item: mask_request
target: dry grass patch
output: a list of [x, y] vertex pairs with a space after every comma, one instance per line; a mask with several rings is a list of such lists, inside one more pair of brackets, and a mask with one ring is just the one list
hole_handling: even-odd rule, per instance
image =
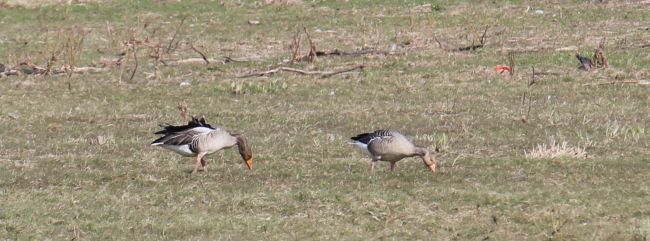
[[531, 159], [544, 159], [567, 158], [583, 159], [587, 158], [587, 152], [583, 148], [579, 147], [573, 147], [569, 145], [567, 141], [559, 143], [553, 138], [548, 145], [546, 143], [538, 144], [537, 147], [529, 151], [525, 151], [526, 158]]

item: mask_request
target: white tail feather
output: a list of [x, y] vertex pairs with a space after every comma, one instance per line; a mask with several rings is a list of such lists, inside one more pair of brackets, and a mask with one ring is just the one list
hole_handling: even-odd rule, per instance
[[364, 151], [364, 153], [369, 154], [367, 155], [372, 156], [368, 150], [367, 148], [367, 144], [361, 142], [355, 141], [347, 143], [355, 146]]

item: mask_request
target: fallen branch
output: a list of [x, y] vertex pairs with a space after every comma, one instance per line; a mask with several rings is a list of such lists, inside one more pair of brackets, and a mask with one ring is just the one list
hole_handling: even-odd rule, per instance
[[482, 44], [476, 44], [478, 45], [474, 45], [463, 47], [457, 48], [456, 51], [471, 51], [484, 47], [484, 45]]
[[3, 72], [0, 73], [1, 74], [6, 76], [21, 75], [60, 75], [68, 73], [92, 73], [107, 72], [112, 68], [104, 67], [74, 67], [70, 69], [69, 67], [54, 68], [49, 71], [41, 71], [43, 68], [36, 66], [32, 67], [37, 71], [30, 71], [28, 72], [17, 69], [7, 69]]
[[365, 67], [365, 65], [357, 65], [352, 67], [336, 71], [310, 71], [293, 68], [287, 67], [280, 67], [265, 71], [252, 73], [240, 76], [237, 78], [244, 78], [258, 76], [264, 76], [274, 74], [282, 71], [291, 72], [297, 73], [303, 75], [320, 75], [321, 78], [326, 78], [338, 74], [353, 71], [358, 69], [362, 71]]
[[382, 51], [378, 50], [370, 49], [355, 51], [348, 52], [339, 50], [338, 49], [334, 49], [334, 50], [328, 52], [322, 51], [318, 51], [316, 52], [316, 56], [320, 57], [325, 56], [352, 56], [371, 55], [389, 55], [390, 53], [386, 51]]
[[74, 73], [93, 73], [106, 72], [110, 70], [110, 68], [104, 67], [74, 67], [71, 72]]
[[168, 60], [162, 61], [168, 66], [187, 64], [193, 64], [206, 63], [210, 64], [222, 62], [223, 64], [228, 63], [243, 63], [245, 62], [258, 61], [254, 59], [239, 58], [225, 57], [222, 59], [217, 59], [209, 58], [205, 57], [207, 58], [191, 58], [176, 60]]
[[17, 75], [21, 75], [21, 72], [17, 70], [13, 69], [6, 69], [5, 71], [1, 72], [0, 73], [1, 75], [0, 76], [8, 76]]
[[188, 64], [194, 64], [216, 62], [220, 61], [221, 60], [213, 59], [193, 58], [187, 58], [189, 59], [184, 59], [172, 61], [167, 60], [166, 62], [165, 60], [165, 64], [169, 66], [175, 65]]
[[538, 72], [540, 71], [536, 72], [535, 71], [534, 75], [539, 76], [549, 75], [556, 76], [561, 75], [561, 73], [553, 72], [545, 71], [547, 72]]
[[365, 68], [365, 65], [358, 65], [350, 68], [337, 71], [335, 71], [327, 73], [323, 73], [321, 76], [321, 78], [325, 78], [338, 74], [353, 71], [357, 69], [362, 70]]
[[632, 81], [613, 81], [607, 82], [591, 83], [587, 83], [582, 85], [585, 86], [595, 86], [602, 85], [619, 84], [641, 84], [645, 85], [647, 83], [643, 83], [639, 81], [634, 80]]
[[261, 60], [259, 56], [258, 56], [251, 58], [234, 58], [227, 56], [225, 57], [224, 58], [223, 63], [228, 63], [232, 62], [237, 63], [254, 62], [259, 61]]

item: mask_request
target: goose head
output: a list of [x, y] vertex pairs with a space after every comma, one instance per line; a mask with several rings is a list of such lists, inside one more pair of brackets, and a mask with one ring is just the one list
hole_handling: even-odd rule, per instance
[[238, 150], [248, 169], [252, 170], [253, 166], [253, 162], [252, 153], [249, 142], [248, 141], [246, 137], [242, 135], [238, 135], [236, 136], [237, 140]]
[[431, 155], [430, 151], [426, 148], [420, 147], [416, 147], [416, 154], [421, 157], [424, 163], [431, 172], [434, 173], [436, 168], [436, 162], [435, 158]]

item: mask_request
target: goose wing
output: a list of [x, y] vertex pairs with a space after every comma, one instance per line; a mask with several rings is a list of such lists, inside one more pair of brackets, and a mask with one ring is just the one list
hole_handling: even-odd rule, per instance
[[211, 128], [203, 127], [193, 127], [195, 128], [188, 129], [181, 131], [177, 132], [167, 133], [163, 136], [157, 139], [150, 144], [155, 145], [159, 145], [163, 144], [168, 145], [175, 145], [179, 146], [184, 145], [191, 144], [194, 139], [201, 135], [203, 135], [216, 130]]
[[397, 132], [389, 130], [377, 130], [370, 133], [363, 133], [351, 138], [353, 141], [349, 143], [356, 146], [363, 150], [373, 158], [377, 157], [382, 150], [383, 150], [382, 146], [389, 145], [392, 141], [396, 135], [402, 135]]
[[207, 124], [204, 117], [199, 118], [193, 117], [192, 118], [187, 125], [182, 125], [176, 126], [168, 124], [162, 125], [163, 130], [154, 133], [157, 134], [164, 135], [151, 143], [153, 145], [174, 145], [178, 146], [190, 144], [194, 138], [198, 136], [203, 135], [212, 131], [221, 130], [223, 129], [219, 127], [214, 127], [209, 124]]
[[169, 124], [162, 125], [160, 126], [164, 129], [163, 130], [155, 132], [154, 134], [158, 134], [167, 135], [173, 133], [177, 133], [192, 129], [198, 127], [203, 127], [211, 129], [218, 129], [218, 127], [216, 128], [206, 123], [205, 118], [203, 117], [199, 118], [193, 117], [192, 118], [188, 123], [187, 125], [182, 125], [176, 126]]
[[377, 130], [371, 133], [363, 133], [351, 138], [353, 141], [368, 145], [375, 141], [385, 139], [389, 139], [394, 135], [395, 131], [387, 130]]
[[367, 148], [369, 153], [371, 153], [375, 158], [387, 161], [396, 161], [413, 153], [414, 146], [408, 137], [396, 131], [388, 130], [378, 130], [365, 137], [368, 141]]

